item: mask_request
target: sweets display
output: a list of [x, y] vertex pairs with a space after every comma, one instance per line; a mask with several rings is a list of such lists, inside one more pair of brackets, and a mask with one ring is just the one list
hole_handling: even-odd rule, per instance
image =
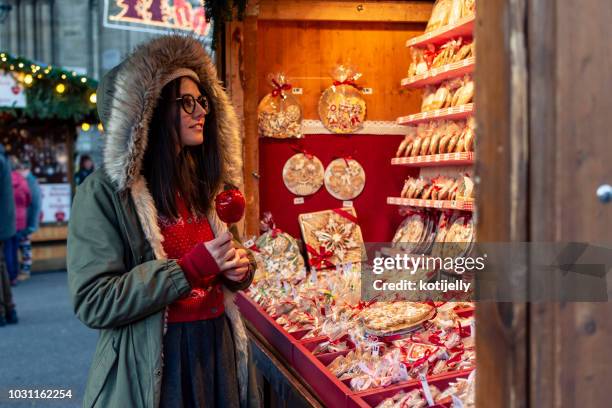
[[366, 104], [359, 87], [355, 82], [361, 77], [361, 73], [357, 72], [354, 68], [343, 65], [339, 65], [334, 71], [332, 75], [334, 80], [333, 85], [324, 91], [319, 101], [318, 110], [319, 116], [324, 126], [330, 131], [334, 133], [352, 133], [361, 129], [366, 116]]
[[468, 152], [474, 151], [474, 132], [475, 120], [471, 117], [466, 120], [433, 121], [410, 127], [406, 136], [400, 144], [396, 153], [396, 157], [413, 157], [438, 154]]
[[470, 176], [466, 174], [456, 178], [441, 176], [429, 179], [421, 177], [417, 178], [410, 177], [406, 179], [400, 195], [403, 198], [431, 200], [460, 200], [469, 201], [473, 200], [474, 194], [474, 184]]
[[388, 303], [377, 303], [364, 310], [360, 315], [367, 332], [376, 335], [383, 335], [401, 331], [412, 328], [430, 319], [433, 315], [434, 309], [431, 305], [408, 302], [400, 302]]
[[471, 103], [474, 95], [474, 82], [470, 75], [467, 75], [462, 78], [456, 78], [443, 82], [438, 85], [426, 87], [424, 91], [421, 111], [425, 112], [464, 105]]
[[324, 168], [320, 160], [316, 157], [307, 153], [298, 153], [287, 160], [283, 168], [283, 180], [285, 185], [289, 191], [298, 196], [306, 196], [311, 195], [318, 191], [322, 185], [324, 180]]
[[357, 220], [355, 209], [351, 207], [304, 214], [299, 215], [299, 222], [307, 252], [309, 265], [318, 269], [333, 268], [337, 265], [361, 262], [364, 256], [363, 245], [363, 239], [360, 227]]
[[334, 160], [330, 163], [325, 171], [325, 184], [326, 188], [332, 196], [340, 200], [351, 200], [358, 196], [364, 190], [366, 178], [364, 169], [357, 161], [351, 158], [340, 158]]
[[300, 105], [296, 98], [288, 92], [292, 87], [284, 73], [277, 73], [279, 74], [269, 75], [268, 79], [273, 91], [265, 96], [261, 101], [258, 107], [258, 126], [260, 135], [264, 137], [281, 138], [298, 138], [302, 136], [301, 128], [302, 118], [302, 110]]
[[408, 77], [426, 74], [429, 70], [465, 60], [475, 56], [475, 43], [473, 39], [464, 37], [458, 37], [438, 46], [430, 44], [425, 48], [412, 47], [410, 51], [412, 59], [411, 63], [408, 69]]
[[397, 229], [392, 241], [394, 248], [401, 250], [408, 253], [426, 253], [430, 244], [433, 239], [432, 234], [436, 234], [433, 230], [434, 221], [431, 215], [423, 211], [409, 211], [406, 217]]
[[462, 19], [474, 15], [475, 11], [475, 0], [437, 0], [434, 6], [430, 19], [426, 28], [426, 32], [434, 31], [448, 25], [453, 25], [458, 23]]

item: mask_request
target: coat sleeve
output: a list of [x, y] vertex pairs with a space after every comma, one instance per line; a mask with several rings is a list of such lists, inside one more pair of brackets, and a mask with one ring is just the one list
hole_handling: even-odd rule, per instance
[[31, 233], [37, 230], [39, 225], [39, 221], [41, 206], [41, 194], [40, 187], [37, 181], [31, 173], [28, 180], [30, 187], [32, 198], [31, 204], [28, 208], [27, 217], [27, 223], [30, 234]]
[[67, 264], [69, 289], [77, 317], [89, 327], [99, 329], [119, 327], [144, 318], [161, 310], [190, 291], [190, 287], [183, 272], [174, 260], [155, 260], [142, 263], [130, 270], [125, 269], [125, 251], [129, 250], [124, 243], [119, 228], [119, 221], [113, 202], [111, 189], [97, 177], [89, 177], [77, 190], [69, 223]]

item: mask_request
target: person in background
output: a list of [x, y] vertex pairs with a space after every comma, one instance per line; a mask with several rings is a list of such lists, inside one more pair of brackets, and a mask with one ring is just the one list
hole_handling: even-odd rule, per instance
[[15, 235], [15, 209], [11, 176], [11, 169], [4, 153], [4, 148], [0, 143], [0, 326], [4, 326], [8, 323], [17, 323], [17, 316], [12, 296], [11, 286], [6, 267], [3, 248], [4, 242]]
[[88, 176], [95, 170], [93, 161], [89, 155], [82, 155], [80, 158], [79, 167], [79, 171], [75, 175], [75, 182], [77, 186], [81, 184], [85, 179]]
[[18, 277], [18, 281], [24, 281], [30, 278], [32, 262], [32, 254], [31, 235], [38, 229], [41, 207], [41, 194], [39, 184], [36, 178], [31, 171], [31, 163], [26, 160], [19, 167], [19, 172], [27, 181], [31, 196], [31, 202], [27, 209], [26, 226], [24, 230], [16, 232], [19, 236], [19, 250], [21, 253], [21, 258], [20, 271]]
[[18, 169], [20, 165], [18, 160], [14, 155], [9, 158], [12, 170], [11, 176], [15, 210], [15, 226], [16, 232], [12, 237], [5, 241], [4, 248], [4, 253], [10, 281], [13, 286], [17, 284], [17, 278], [19, 271], [18, 249], [20, 238], [22, 231], [26, 229], [27, 223], [27, 211], [31, 201], [31, 195], [27, 180], [21, 175]]

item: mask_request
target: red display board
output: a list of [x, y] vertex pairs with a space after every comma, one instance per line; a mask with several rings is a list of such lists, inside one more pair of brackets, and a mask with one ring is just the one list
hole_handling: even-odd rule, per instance
[[304, 204], [294, 204], [295, 195], [290, 192], [283, 183], [282, 170], [286, 161], [301, 149], [318, 157], [325, 167], [333, 160], [340, 157], [350, 156], [361, 164], [366, 174], [366, 183], [363, 192], [353, 200], [365, 242], [387, 242], [391, 240], [402, 218], [398, 213], [398, 206], [387, 205], [387, 196], [400, 194], [404, 179], [409, 175], [416, 175], [419, 171], [391, 165], [391, 160], [404, 137], [396, 135], [307, 135], [301, 139], [281, 139], [261, 138], [259, 143], [260, 151], [260, 213], [271, 212], [278, 227], [295, 237], [300, 238], [298, 214], [342, 207], [343, 202], [333, 197], [326, 189], [324, 185], [313, 195], [304, 197]]

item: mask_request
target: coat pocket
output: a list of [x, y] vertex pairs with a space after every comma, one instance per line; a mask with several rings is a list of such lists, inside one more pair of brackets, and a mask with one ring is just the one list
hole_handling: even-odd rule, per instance
[[83, 407], [90, 408], [94, 406], [100, 395], [111, 371], [117, 360], [117, 352], [114, 346], [114, 340], [106, 342], [98, 351], [95, 356], [89, 376], [83, 401]]

